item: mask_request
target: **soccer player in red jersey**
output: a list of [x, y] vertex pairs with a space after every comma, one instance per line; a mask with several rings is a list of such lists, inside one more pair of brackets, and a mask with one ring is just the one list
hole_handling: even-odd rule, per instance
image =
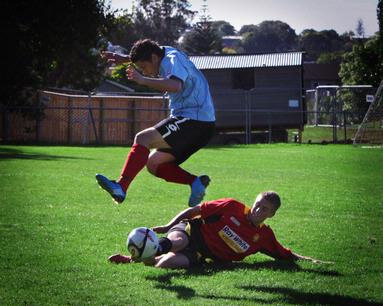
[[[231, 198], [227, 198], [206, 202], [183, 211], [173, 218], [167, 225], [154, 227], [153, 230], [159, 233], [167, 233], [166, 237], [160, 238], [160, 246], [157, 255], [144, 263], [163, 268], [187, 268], [211, 260], [221, 262], [241, 261], [247, 256], [260, 252], [276, 259], [293, 260], [309, 260], [316, 263], [321, 263], [322, 261], [295, 253], [281, 245], [277, 240], [271, 228], [264, 224], [265, 220], [274, 216], [281, 203], [279, 195], [273, 191], [267, 191], [259, 194], [251, 208]], [[116, 263], [128, 263], [132, 261], [130, 256], [116, 254], [109, 257], [109, 261]]]

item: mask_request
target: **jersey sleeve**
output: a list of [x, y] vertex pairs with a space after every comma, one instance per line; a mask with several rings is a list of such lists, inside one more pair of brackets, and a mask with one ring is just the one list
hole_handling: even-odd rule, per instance
[[164, 73], [163, 77], [167, 79], [172, 78], [170, 77], [175, 77], [179, 79], [183, 82], [185, 82], [188, 76], [188, 73], [186, 69], [182, 64], [182, 62], [178, 57], [176, 54], [173, 53], [171, 54], [166, 55], [166, 60], [164, 61], [164, 65], [163, 69]]
[[279, 243], [276, 238], [274, 232], [270, 229], [272, 228], [268, 228], [268, 232], [267, 237], [264, 242], [260, 251], [260, 252], [276, 259], [280, 259], [289, 260], [294, 259], [293, 253], [292, 253], [290, 249], [286, 248]]
[[233, 209], [238, 209], [238, 208], [237, 204], [240, 203], [234, 200], [235, 199], [227, 198], [222, 198], [224, 199], [220, 199], [212, 201], [205, 202], [201, 204], [201, 217], [204, 219], [212, 215], [217, 214], [222, 214], [229, 210], [233, 212]]

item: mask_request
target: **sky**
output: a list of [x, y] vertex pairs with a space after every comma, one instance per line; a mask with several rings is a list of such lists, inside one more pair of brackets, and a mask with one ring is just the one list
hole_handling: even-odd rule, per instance
[[[305, 29], [313, 29], [318, 31], [334, 29], [339, 34], [349, 31], [356, 31], [357, 23], [360, 18], [363, 22], [366, 36], [370, 36], [378, 31], [377, 15], [376, 11], [378, 0], [236, 0], [232, 1], [224, 0], [207, 0], [208, 13], [211, 17], [213, 21], [218, 20], [225, 20], [235, 27], [236, 30], [240, 30], [243, 25], [252, 24], [256, 25], [266, 20], [279, 20], [287, 23], [298, 35]], [[118, 9], [127, 9], [130, 13], [134, 0], [111, 0], [112, 7]], [[204, 2], [203, 0], [189, 0], [192, 10], [200, 11]], [[197, 15], [194, 21], [199, 20]]]

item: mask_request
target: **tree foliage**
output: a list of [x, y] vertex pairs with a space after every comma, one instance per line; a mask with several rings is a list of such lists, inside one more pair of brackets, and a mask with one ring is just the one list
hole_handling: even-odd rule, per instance
[[341, 36], [334, 30], [330, 30], [316, 31], [312, 29], [306, 29], [299, 35], [299, 48], [307, 53], [305, 59], [315, 61], [319, 58], [321, 54], [326, 53], [330, 54], [331, 53], [343, 52], [351, 48], [352, 44], [351, 40], [354, 33], [347, 33]]
[[380, 63], [383, 64], [383, 0], [379, 0], [377, 8], [377, 16], [379, 28], [378, 37], [379, 50], [380, 58]]
[[190, 9], [191, 6], [188, 0], [137, 0], [136, 2], [137, 6], [134, 8], [133, 17], [135, 25], [134, 29], [136, 35], [140, 38], [150, 38], [157, 41], [161, 44], [166, 45], [173, 45], [189, 25], [196, 12]]
[[107, 39], [115, 45], [119, 45], [123, 47], [128, 50], [131, 48], [135, 41], [136, 41], [140, 38], [136, 30], [136, 25], [133, 18], [132, 14], [125, 11], [124, 14], [115, 17], [111, 25], [108, 30], [108, 32], [106, 35]]
[[226, 21], [220, 20], [218, 21], [213, 21], [212, 24], [212, 28], [217, 31], [218, 35], [222, 37], [223, 36], [231, 36], [236, 34], [235, 28], [228, 22]]
[[101, 64], [99, 55], [95, 49], [99, 41], [101, 32], [111, 16], [109, 9], [102, 1], [92, 0], [77, 1], [73, 0], [61, 1], [45, 1], [20, 0], [16, 1], [1, 1], [1, 7], [3, 38], [3, 55], [1, 59], [2, 83], [3, 94], [1, 98], [1, 104], [24, 104], [31, 103], [31, 96], [36, 90], [45, 86], [67, 86], [78, 89], [90, 90], [96, 85], [102, 74], [103, 68]]
[[244, 37], [243, 40], [243, 47], [245, 51], [249, 53], [274, 52], [280, 52], [289, 51], [293, 50], [296, 45], [297, 36], [294, 30], [287, 24], [281, 21], [265, 21], [254, 27], [246, 26], [249, 32], [243, 32], [245, 27], [242, 27], [241, 31]]
[[355, 44], [351, 52], [344, 53], [339, 74], [344, 84], [367, 84], [375, 86], [378, 86], [383, 77], [383, 68], [381, 60], [383, 56], [379, 53], [378, 42], [379, 44], [378, 36], [374, 36], [363, 44]]
[[194, 25], [191, 30], [184, 34], [183, 40], [180, 45], [182, 49], [191, 54], [200, 55], [212, 54], [216, 53], [220, 53], [222, 49], [222, 38], [219, 34], [217, 29], [213, 25], [210, 15], [208, 13], [207, 5], [205, 4], [202, 9], [200, 16], [199, 22]]
[[377, 8], [377, 13], [379, 28], [379, 32], [364, 43], [361, 42], [353, 46], [352, 51], [344, 54], [340, 71], [340, 76], [344, 84], [369, 84], [377, 87], [383, 78], [383, 52], [382, 41], [383, 11], [382, 13], [383, 5], [383, 0], [379, 0]]
[[206, 24], [197, 23], [190, 31], [185, 34], [182, 41], [180, 45], [182, 49], [190, 54], [197, 55], [204, 55], [211, 54], [220, 53], [222, 49], [222, 42], [221, 38], [216, 31], [212, 28], [210, 24], [204, 23]]

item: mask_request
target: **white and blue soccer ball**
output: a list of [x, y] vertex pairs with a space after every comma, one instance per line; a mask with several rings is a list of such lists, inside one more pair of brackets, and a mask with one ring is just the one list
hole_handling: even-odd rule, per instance
[[148, 228], [144, 227], [140, 227], [132, 230], [128, 236], [127, 241], [127, 248], [131, 255], [133, 260], [143, 260], [153, 258], [157, 252], [159, 245], [159, 241], [157, 236], [155, 232]]

